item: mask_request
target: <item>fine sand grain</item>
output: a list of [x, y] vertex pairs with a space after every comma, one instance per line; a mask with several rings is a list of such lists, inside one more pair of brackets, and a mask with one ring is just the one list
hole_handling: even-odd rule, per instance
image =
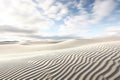
[[18, 44], [4, 45], [0, 45], [0, 80], [120, 80], [120, 38], [102, 38], [100, 39], [95, 39], [75, 40], [69, 40], [61, 42], [42, 45], [24, 45]]

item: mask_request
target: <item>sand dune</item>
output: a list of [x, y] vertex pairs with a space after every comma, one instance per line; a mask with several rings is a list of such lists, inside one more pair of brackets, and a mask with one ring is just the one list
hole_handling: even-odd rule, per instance
[[[43, 41], [44, 42], [40, 41], [34, 42], [35, 41], [29, 42], [30, 41], [26, 42], [21, 42], [18, 44], [4, 45], [0, 45], [0, 50], [1, 48], [0, 52], [5, 54], [6, 53], [20, 53], [24, 52], [22, 53], [26, 52], [30, 52], [33, 51], [31, 52], [36, 51], [48, 51], [49, 49], [49, 51], [53, 50], [66, 49], [75, 47], [79, 47], [84, 45], [97, 43], [101, 42], [99, 43], [103, 42], [114, 41], [119, 41], [120, 39], [119, 37], [110, 38], [109, 36], [109, 38], [105, 38], [95, 39], [84, 39], [72, 40], [60, 41], [56, 42], [58, 41], [47, 41], [49, 42], [45, 41], [47, 42]], [[32, 44], [36, 43], [35, 44], [37, 43], [39, 45], [32, 45]], [[28, 45], [23, 45], [23, 44], [27, 44]]]
[[[50, 44], [42, 46], [36, 45], [23, 45], [17, 44], [11, 45], [13, 46], [8, 45], [0, 46], [1, 50], [0, 49], [1, 55], [5, 57], [4, 59], [0, 61], [0, 79], [9, 80], [119, 80], [120, 78], [120, 38], [103, 38], [101, 39], [96, 39], [76, 40], [70, 40], [54, 44]], [[10, 56], [4, 56], [10, 53], [11, 53]], [[11, 56], [12, 52], [17, 55], [12, 55]], [[11, 60], [6, 60], [8, 58]], [[6, 54], [3, 54], [1, 53], [5, 53]], [[12, 48], [10, 49], [9, 49], [10, 47]], [[6, 47], [6, 52], [5, 50]]]

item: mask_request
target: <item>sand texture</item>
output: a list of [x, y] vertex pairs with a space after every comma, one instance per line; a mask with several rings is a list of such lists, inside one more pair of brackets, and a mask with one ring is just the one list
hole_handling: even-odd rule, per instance
[[95, 39], [75, 40], [69, 40], [61, 42], [55, 43], [51, 43], [43, 45], [26, 45], [18, 44], [0, 45], [0, 80], [120, 80], [120, 38], [103, 38], [99, 39]]

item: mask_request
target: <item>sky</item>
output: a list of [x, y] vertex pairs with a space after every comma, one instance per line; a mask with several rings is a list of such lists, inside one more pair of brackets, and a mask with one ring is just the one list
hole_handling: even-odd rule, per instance
[[53, 39], [57, 40], [62, 39], [69, 39], [88, 38], [100, 37], [113, 36], [120, 36], [120, 0], [0, 0], [0, 40], [34, 40], [49, 39]]

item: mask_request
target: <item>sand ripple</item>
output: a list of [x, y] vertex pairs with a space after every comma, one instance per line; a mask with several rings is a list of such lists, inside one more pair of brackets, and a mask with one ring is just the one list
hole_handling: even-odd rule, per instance
[[[0, 79], [9, 80], [120, 80], [120, 41], [108, 41], [106, 42], [100, 42], [92, 44], [83, 45], [78, 47], [69, 48], [52, 51], [44, 52], [43, 50], [42, 52], [40, 51], [39, 53], [48, 53], [48, 55], [40, 55], [27, 58], [12, 60], [8, 61], [0, 62]], [[35, 52], [32, 54], [36, 55]]]

